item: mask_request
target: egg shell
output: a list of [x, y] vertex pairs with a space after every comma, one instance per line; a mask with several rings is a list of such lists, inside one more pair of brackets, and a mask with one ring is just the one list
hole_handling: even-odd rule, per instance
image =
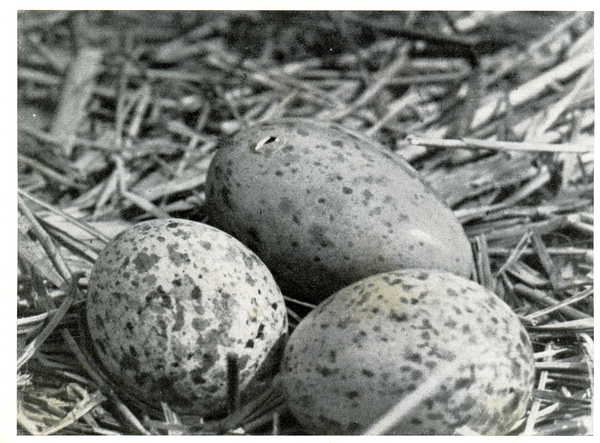
[[462, 227], [451, 211], [420, 178], [417, 172], [404, 160], [375, 141], [335, 124], [323, 124], [307, 119], [286, 119], [278, 121], [258, 124], [239, 132], [220, 146], [209, 167], [206, 184], [207, 206], [211, 224], [233, 235], [257, 253], [273, 273], [283, 293], [305, 301], [317, 303], [336, 291], [364, 277], [392, 270], [417, 267], [447, 270], [460, 275], [469, 276], [473, 268], [471, 247]]
[[384, 273], [364, 279], [334, 294], [307, 315], [292, 333], [285, 349], [282, 365], [282, 383], [288, 407], [307, 431], [317, 434], [358, 434], [365, 431], [400, 401], [457, 358], [465, 358], [465, 363], [457, 362], [459, 369], [415, 408], [389, 433], [423, 435], [450, 435], [463, 428], [484, 435], [501, 435], [506, 433], [525, 412], [532, 392], [534, 380], [534, 363], [532, 346], [526, 331], [509, 306], [494, 294], [472, 281], [443, 271], [418, 269]]
[[278, 369], [282, 348], [287, 332], [287, 317], [283, 298], [270, 272], [257, 256], [230, 235], [202, 223], [177, 219], [163, 219], [139, 223], [117, 235], [100, 253], [90, 275], [86, 309], [87, 326], [96, 353], [109, 375], [128, 393], [149, 404], [160, 407], [160, 401], [166, 401], [176, 413], [209, 416], [221, 415], [227, 407], [227, 354], [232, 353], [237, 356], [240, 392], [243, 399], [251, 397], [264, 388]]

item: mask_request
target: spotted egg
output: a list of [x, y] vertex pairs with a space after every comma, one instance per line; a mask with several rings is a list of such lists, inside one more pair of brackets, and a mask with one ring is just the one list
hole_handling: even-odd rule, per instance
[[261, 123], [240, 131], [229, 139], [221, 143], [208, 171], [206, 185], [207, 205], [211, 224], [233, 235], [257, 253], [273, 273], [284, 294], [309, 302], [318, 303], [334, 292], [360, 279], [377, 273], [406, 268], [428, 268], [445, 270], [468, 277], [473, 267], [471, 247], [462, 227], [451, 211], [407, 162], [375, 141], [339, 125], [306, 119], [284, 119], [277, 121]]
[[162, 400], [176, 412], [210, 417], [222, 414], [227, 409], [228, 387], [228, 360], [237, 362], [239, 393], [243, 400], [254, 396], [267, 385], [278, 368], [282, 347], [287, 331], [287, 320], [283, 297], [269, 271], [258, 257], [230, 235], [202, 223], [177, 219], [162, 219], [139, 223], [118, 234], [100, 253], [90, 275], [86, 307], [87, 328], [96, 353], [109, 376], [127, 392], [144, 402], [159, 407]]
[[412, 394], [419, 400], [408, 409], [402, 419], [384, 428], [386, 433], [424, 435], [428, 434], [449, 435], [462, 432], [493, 435], [505, 434], [526, 412], [534, 384], [534, 363], [532, 346], [527, 333], [514, 312], [499, 297], [468, 279], [442, 271], [416, 269], [384, 273], [361, 280], [332, 295], [304, 318], [291, 335], [285, 349], [282, 365], [282, 384], [289, 409], [308, 432], [319, 434], [359, 434], [368, 430], [393, 408]]

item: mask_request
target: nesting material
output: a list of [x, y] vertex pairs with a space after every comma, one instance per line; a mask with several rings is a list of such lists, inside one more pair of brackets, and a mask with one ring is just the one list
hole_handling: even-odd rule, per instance
[[[535, 354], [535, 388], [523, 417], [502, 433], [513, 435], [590, 435], [593, 386], [593, 206], [594, 146], [593, 12], [361, 11], [20, 11], [18, 15], [18, 192], [17, 433], [30, 435], [297, 434], [308, 433], [288, 411], [277, 375], [264, 392], [245, 400], [240, 395], [239, 361], [228, 359], [227, 416], [220, 418], [181, 414], [163, 401], [148, 405], [130, 398], [102, 369], [81, 326], [90, 272], [99, 253], [116, 234], [139, 222], [170, 217], [207, 222], [206, 175], [217, 146], [238, 131], [258, 123], [287, 118], [300, 118], [335, 124], [371, 137], [396, 156], [403, 156], [454, 212], [472, 246], [474, 265], [470, 279], [493, 292], [508, 305], [525, 329]], [[284, 294], [290, 333], [316, 305]], [[477, 429], [462, 428], [457, 434], [476, 434]]]

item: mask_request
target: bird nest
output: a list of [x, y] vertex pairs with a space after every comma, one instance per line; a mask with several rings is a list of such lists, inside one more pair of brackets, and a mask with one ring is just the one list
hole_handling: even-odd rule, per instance
[[[476, 267], [473, 279], [505, 300], [525, 325], [535, 350], [536, 382], [528, 413], [512, 428], [511, 435], [588, 435], [592, 430], [593, 356], [593, 151], [594, 138], [593, 13], [578, 12], [373, 12], [23, 11], [18, 14], [18, 208], [17, 433], [38, 435], [205, 434], [300, 434], [304, 432], [288, 413], [276, 383], [265, 393], [219, 420], [179, 417], [164, 403], [151, 408], [137, 402], [108, 380], [91, 355], [79, 321], [90, 270], [101, 248], [121, 230], [141, 220], [166, 217], [206, 220], [204, 185], [207, 169], [220, 139], [253, 123], [285, 117], [303, 117], [339, 123], [375, 139], [413, 165], [455, 213], [472, 244]], [[289, 303], [290, 328], [294, 328], [311, 307]]]

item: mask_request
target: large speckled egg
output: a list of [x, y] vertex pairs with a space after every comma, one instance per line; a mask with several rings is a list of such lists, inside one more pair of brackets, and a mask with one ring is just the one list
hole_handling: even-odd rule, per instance
[[[434, 377], [441, 377], [441, 384], [426, 394], [404, 419], [389, 429], [389, 433], [423, 435], [428, 434], [449, 435], [460, 432], [494, 435], [504, 435], [525, 412], [532, 393], [534, 378], [533, 350], [526, 331], [509, 306], [494, 294], [468, 279], [442, 271], [418, 269], [384, 273], [369, 277], [339, 291], [323, 302], [303, 319], [291, 335], [285, 349], [282, 365], [282, 383], [289, 409], [307, 431], [317, 434], [356, 434], [364, 432], [407, 396]], [[445, 368], [453, 366], [454, 371], [444, 374]]]
[[304, 119], [285, 119], [279, 121], [258, 124], [239, 132], [221, 144], [209, 168], [206, 185], [207, 205], [211, 224], [239, 239], [257, 254], [273, 273], [283, 293], [302, 300], [317, 303], [338, 290], [364, 277], [386, 271], [417, 267], [447, 270], [460, 275], [469, 276], [474, 265], [469, 242], [460, 224], [451, 211], [420, 178], [416, 171], [404, 160], [375, 141], [335, 124], [321, 123]]
[[236, 356], [239, 373], [239, 388], [243, 399], [253, 396], [267, 384], [277, 370], [287, 329], [287, 318], [283, 298], [270, 272], [257, 256], [230, 235], [202, 223], [176, 219], [164, 219], [139, 223], [118, 234], [100, 253], [91, 273], [86, 306], [87, 325], [96, 353], [109, 375], [128, 392], [145, 402], [160, 407], [160, 401], [165, 401], [178, 413], [211, 416], [222, 414], [227, 406], [227, 355]]

